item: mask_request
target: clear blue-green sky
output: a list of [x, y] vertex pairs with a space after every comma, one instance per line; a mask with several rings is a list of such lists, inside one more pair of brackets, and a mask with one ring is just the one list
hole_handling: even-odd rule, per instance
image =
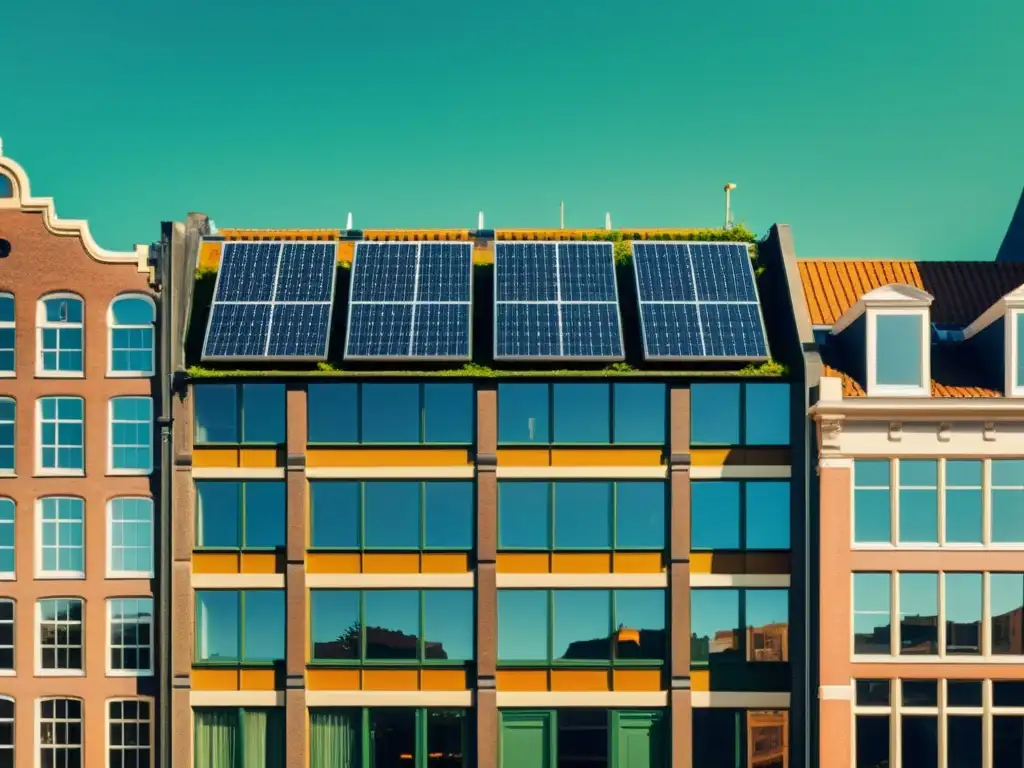
[[0, 67], [0, 131], [7, 153], [28, 169], [36, 193], [54, 196], [61, 215], [88, 218], [100, 243], [116, 249], [157, 238], [159, 221], [201, 209], [223, 227], [338, 227], [353, 210], [357, 228], [473, 226], [481, 209], [489, 226], [557, 226], [559, 200], [566, 201], [566, 226], [601, 226], [608, 210], [616, 226], [721, 226], [724, 182], [736, 182], [735, 218], [761, 233], [775, 220], [793, 224], [799, 255], [994, 258], [1024, 181], [1024, 59], [1019, 52], [1024, 6], [1019, 0], [913, 0], [825, 3], [815, 0], [704, 2], [581, 0], [329, 2], [325, 0], [181, 0], [175, 3], [105, 0], [102, 11], [79, 0], [51, 0], [43, 10], [32, 2], [8, 3], [2, 13], [3, 63]]

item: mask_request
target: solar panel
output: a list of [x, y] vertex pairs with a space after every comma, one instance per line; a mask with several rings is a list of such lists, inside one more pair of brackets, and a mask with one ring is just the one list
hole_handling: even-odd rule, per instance
[[531, 359], [622, 360], [624, 355], [612, 242], [500, 242], [495, 244], [495, 359], [520, 360]]
[[336, 243], [229, 242], [224, 243], [202, 355], [203, 360], [230, 359], [240, 361], [269, 359], [317, 360], [326, 358], [336, 280]]
[[345, 357], [349, 359], [393, 359], [467, 360], [471, 353], [472, 244], [459, 242], [363, 242], [357, 244], [353, 263]]
[[768, 359], [769, 353], [762, 314], [747, 243], [632, 242], [645, 355], [646, 359], [682, 360], [712, 358], [723, 360], [752, 361]]

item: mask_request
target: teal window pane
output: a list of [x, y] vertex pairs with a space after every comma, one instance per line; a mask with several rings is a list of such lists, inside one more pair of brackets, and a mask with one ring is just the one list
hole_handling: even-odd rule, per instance
[[360, 534], [361, 484], [356, 481], [313, 481], [309, 483], [310, 493], [310, 512], [311, 518], [310, 543], [312, 547], [323, 548], [354, 549], [360, 546]]
[[691, 389], [691, 444], [696, 445], [739, 445], [741, 441], [740, 402], [740, 384], [729, 384], [710, 383], [706, 384], [692, 384]]
[[469, 444], [474, 443], [474, 388], [472, 384], [464, 383], [453, 384], [447, 383], [441, 384], [429, 383], [424, 385], [424, 443]]
[[665, 545], [666, 510], [667, 504], [665, 483], [660, 481], [621, 481], [614, 484], [617, 496], [616, 505], [616, 535], [615, 548], [624, 550], [663, 549]]
[[286, 609], [285, 590], [248, 590], [243, 592], [244, 612], [243, 642], [244, 660], [260, 662], [283, 660], [285, 656]]
[[735, 589], [710, 589], [696, 588], [690, 590], [691, 614], [691, 664], [695, 666], [706, 666], [714, 661], [739, 661], [741, 628], [740, 609], [740, 591]]
[[558, 660], [607, 660], [611, 658], [611, 594], [606, 590], [554, 590], [552, 594], [554, 619], [553, 640], [553, 659]]
[[385, 660], [415, 660], [419, 658], [420, 608], [420, 592], [416, 590], [368, 590], [363, 592], [365, 619], [365, 658]]
[[597, 383], [557, 383], [552, 385], [554, 422], [553, 442], [567, 444], [607, 444], [611, 442], [610, 385]]
[[1000, 489], [994, 488], [992, 491], [991, 528], [992, 543], [1024, 543], [1024, 489]]
[[241, 593], [237, 591], [225, 590], [196, 590], [195, 595], [197, 616], [196, 635], [196, 661], [236, 661], [240, 659]]
[[994, 459], [992, 462], [992, 483], [993, 487], [1024, 487], [1024, 460], [1014, 459]]
[[745, 444], [754, 446], [763, 445], [790, 445], [790, 385], [785, 383], [758, 383], [745, 385], [744, 419], [745, 423]]
[[309, 443], [326, 443], [353, 444], [359, 442], [359, 420], [358, 385], [354, 383], [312, 383], [307, 387], [307, 407], [308, 439]]
[[244, 535], [243, 546], [249, 548], [284, 548], [286, 541], [286, 483], [282, 481], [251, 481], [244, 484]]
[[420, 548], [421, 484], [414, 481], [373, 481], [364, 483], [364, 524], [365, 546], [369, 548], [407, 550]]
[[205, 548], [237, 548], [241, 546], [242, 528], [241, 518], [242, 512], [241, 483], [232, 481], [209, 481], [201, 480], [196, 482], [196, 545]]
[[891, 521], [890, 467], [889, 461], [855, 459], [854, 464], [854, 542], [859, 543], [890, 543], [892, 538]]
[[1024, 611], [1024, 573], [991, 573], [990, 578], [990, 627], [992, 654], [997, 655], [1024, 655], [1024, 634], [1020, 627], [1020, 617]]
[[696, 481], [691, 484], [691, 548], [695, 550], [706, 550], [711, 549], [734, 550], [741, 548], [741, 487], [738, 481]]
[[238, 426], [238, 387], [233, 384], [195, 384], [192, 389], [193, 397], [193, 416], [195, 423], [195, 442], [199, 444], [222, 443], [240, 443], [240, 436]]
[[418, 444], [421, 439], [420, 388], [418, 384], [390, 384], [361, 384], [361, 418], [363, 443], [399, 444]]
[[549, 388], [547, 384], [515, 384], [499, 383], [497, 390], [498, 428], [498, 442], [506, 444], [527, 443], [546, 444], [550, 443], [549, 409], [550, 411]]
[[747, 481], [745, 485], [745, 548], [749, 550], [786, 550], [790, 549], [791, 505], [789, 481]]
[[900, 655], [934, 655], [938, 653], [938, 573], [901, 572], [898, 576], [900, 616]]
[[471, 661], [474, 657], [475, 615], [473, 590], [447, 589], [445, 590], [427, 590], [423, 591], [424, 605], [424, 658], [428, 660]]
[[242, 384], [242, 439], [244, 443], [269, 444], [283, 444], [285, 439], [286, 390], [284, 384]]
[[666, 430], [666, 388], [664, 384], [641, 383], [614, 383], [613, 388], [613, 438], [615, 443], [664, 445]]
[[923, 386], [922, 325], [925, 319], [919, 314], [876, 314], [876, 384], [887, 386]]
[[854, 653], [860, 655], [883, 655], [887, 656], [891, 654], [891, 576], [887, 573], [854, 573], [853, 577], [854, 645]]
[[1016, 337], [1017, 348], [1016, 351], [1016, 386], [1020, 387], [1024, 385], [1024, 312], [1015, 313]]
[[0, 573], [7, 574], [13, 574], [15, 570], [15, 504], [13, 500], [8, 498], [0, 498]]
[[945, 580], [944, 590], [945, 612], [946, 655], [977, 655], [981, 654], [982, 600], [982, 573], [951, 573], [947, 572], [944, 576]]
[[472, 549], [473, 541], [475, 501], [474, 484], [470, 481], [434, 481], [424, 483], [425, 517], [425, 547], [433, 549], [466, 550]]
[[752, 662], [784, 662], [789, 660], [788, 638], [789, 634], [789, 589], [748, 589], [744, 591], [745, 605], [745, 621], [747, 632], [746, 660]]
[[499, 547], [504, 550], [527, 549], [550, 550], [552, 529], [551, 514], [551, 484], [546, 482], [498, 481], [498, 503]]
[[110, 568], [114, 573], [137, 574], [150, 574], [154, 573], [153, 533], [153, 503], [151, 499], [141, 498], [121, 498], [110, 501]]
[[0, 473], [13, 473], [15, 468], [16, 418], [16, 405], [14, 400], [10, 398], [0, 398]]
[[610, 481], [595, 482], [560, 482], [555, 484], [555, 549], [609, 549], [612, 542], [613, 487]]
[[13, 295], [9, 294], [0, 294], [0, 323], [15, 323], [15, 301]]
[[616, 628], [614, 634], [615, 647], [614, 651], [616, 659], [629, 659], [662, 660], [666, 659], [666, 594], [664, 590], [652, 589], [624, 589], [614, 591]]
[[311, 655], [314, 660], [355, 660], [360, 658], [361, 638], [360, 611], [361, 592], [357, 590], [314, 589], [310, 591], [310, 621]]
[[900, 490], [899, 495], [899, 543], [938, 543], [938, 462], [934, 460], [901, 460], [899, 467]]
[[549, 593], [545, 590], [502, 589], [498, 591], [497, 607], [498, 657], [499, 661], [526, 661], [547, 662], [549, 658], [548, 649], [549, 617]]
[[982, 486], [982, 462], [975, 460], [947, 460], [946, 465], [945, 492], [945, 543], [959, 543], [980, 544], [982, 540], [983, 495]]

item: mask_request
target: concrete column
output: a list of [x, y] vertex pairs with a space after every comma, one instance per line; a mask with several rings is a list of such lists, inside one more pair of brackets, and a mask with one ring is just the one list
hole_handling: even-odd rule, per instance
[[673, 690], [670, 695], [671, 759], [670, 764], [672, 768], [692, 768], [692, 743], [693, 739], [692, 730], [692, 717], [691, 696], [689, 690]]
[[496, 579], [497, 533], [497, 484], [496, 480], [497, 450], [497, 393], [493, 384], [481, 384], [477, 390], [477, 432], [476, 459], [477, 483], [476, 610], [476, 716], [477, 732], [475, 765], [479, 768], [495, 768], [497, 764], [498, 714], [496, 703], [497, 598]]
[[170, 553], [171, 563], [170, 606], [170, 627], [157, 627], [157, 642], [170, 642], [171, 701], [157, 701], [157, 707], [171, 707], [171, 752], [173, 765], [191, 766], [193, 753], [192, 735], [193, 721], [190, 700], [191, 671], [195, 644], [195, 624], [194, 591], [191, 584], [192, 558], [195, 541], [195, 487], [192, 475], [194, 390], [189, 386], [186, 397], [175, 396], [171, 404], [174, 427], [172, 432], [173, 466], [170, 532], [171, 541], [164, 551]]
[[670, 650], [668, 659], [671, 714], [671, 765], [675, 768], [689, 768], [692, 762], [692, 718], [690, 696], [690, 503], [690, 391], [683, 387], [672, 387], [669, 392], [669, 444], [668, 448], [669, 484], [668, 557]]
[[286, 440], [285, 451], [286, 479], [287, 529], [285, 553], [286, 628], [286, 656], [284, 671], [286, 736], [288, 745], [286, 762], [287, 768], [307, 768], [307, 718], [305, 702], [305, 671], [308, 641], [307, 634], [307, 599], [305, 579], [305, 556], [308, 533], [308, 486], [305, 474], [307, 437], [307, 393], [305, 383], [288, 384], [286, 396]]

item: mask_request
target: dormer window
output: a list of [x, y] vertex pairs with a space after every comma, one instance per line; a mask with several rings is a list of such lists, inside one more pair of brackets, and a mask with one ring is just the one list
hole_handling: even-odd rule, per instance
[[1009, 333], [1011, 337], [1010, 357], [1008, 364], [1013, 378], [1011, 392], [1012, 396], [1024, 396], [1024, 310], [1014, 310], [1009, 313], [1010, 317]]
[[965, 329], [965, 338], [975, 349], [976, 357], [991, 373], [994, 380], [998, 371], [1001, 375], [1003, 391], [1007, 397], [1024, 397], [1024, 285], [1001, 297]]
[[925, 318], [923, 313], [915, 312], [890, 313], [876, 310], [874, 314], [874, 339], [875, 345], [873, 385], [878, 388], [910, 388], [921, 389], [924, 385], [924, 346], [930, 335], [924, 332]]

